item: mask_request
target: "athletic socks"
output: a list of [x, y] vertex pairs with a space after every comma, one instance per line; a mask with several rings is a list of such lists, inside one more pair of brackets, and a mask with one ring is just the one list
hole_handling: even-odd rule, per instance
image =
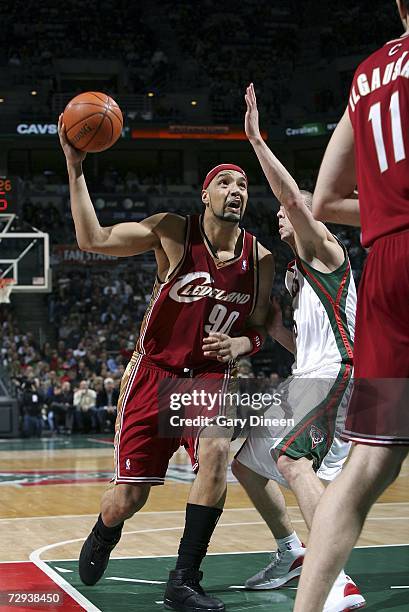
[[287, 537], [279, 539], [276, 539], [277, 544], [280, 552], [284, 552], [290, 550], [303, 547], [302, 543], [299, 539], [295, 531]]
[[178, 554], [176, 569], [184, 569], [189, 568], [198, 570], [202, 561], [206, 554], [210, 540], [219, 519], [222, 513], [221, 509], [217, 508], [188, 503], [186, 507], [186, 513], [184, 533], [181, 539]]
[[124, 523], [123, 521], [118, 525], [114, 527], [107, 527], [103, 522], [101, 514], [99, 514], [96, 525], [96, 530], [103, 540], [107, 542], [112, 543], [116, 542], [120, 539], [121, 533]]

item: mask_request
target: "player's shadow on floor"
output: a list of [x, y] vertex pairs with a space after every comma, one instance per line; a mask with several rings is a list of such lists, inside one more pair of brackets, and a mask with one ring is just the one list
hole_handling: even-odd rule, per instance
[[[280, 610], [291, 610], [294, 604], [296, 590], [290, 589], [258, 590], [260, 591], [230, 588], [224, 584], [219, 584], [206, 589], [207, 594], [219, 598], [225, 602], [227, 608], [233, 612], [236, 608], [242, 610], [247, 609]], [[297, 584], [294, 580], [292, 583]]]

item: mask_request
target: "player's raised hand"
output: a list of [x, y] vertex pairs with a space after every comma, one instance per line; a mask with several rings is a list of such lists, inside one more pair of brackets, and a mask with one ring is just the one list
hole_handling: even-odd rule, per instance
[[81, 163], [86, 157], [86, 152], [81, 151], [72, 146], [68, 141], [66, 134], [65, 127], [63, 123], [63, 116], [61, 113], [58, 120], [58, 132], [61, 146], [66, 157], [67, 163], [73, 165]]
[[245, 353], [248, 347], [243, 343], [248, 342], [248, 338], [244, 337], [239, 337], [235, 338], [223, 333], [214, 332], [210, 332], [209, 336], [204, 338], [202, 348], [205, 357], [218, 360], [218, 361], [226, 363]]
[[245, 131], [248, 138], [250, 142], [261, 138], [259, 126], [259, 114], [258, 112], [256, 96], [253, 83], [251, 83], [246, 90], [245, 99], [246, 103], [245, 126]]

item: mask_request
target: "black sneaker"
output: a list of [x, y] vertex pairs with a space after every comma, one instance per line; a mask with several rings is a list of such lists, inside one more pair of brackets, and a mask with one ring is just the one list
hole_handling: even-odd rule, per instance
[[82, 547], [79, 559], [79, 576], [83, 583], [87, 585], [93, 585], [98, 582], [104, 573], [108, 563], [111, 552], [118, 542], [120, 538], [114, 542], [109, 542], [103, 539], [97, 532], [95, 525]]
[[206, 611], [213, 612], [221, 612], [225, 610], [225, 604], [219, 599], [210, 597], [205, 593], [200, 584], [203, 574], [201, 571], [193, 569], [182, 569], [170, 571], [169, 578], [166, 588], [164, 602], [165, 608], [179, 611], [180, 612], [202, 612]]

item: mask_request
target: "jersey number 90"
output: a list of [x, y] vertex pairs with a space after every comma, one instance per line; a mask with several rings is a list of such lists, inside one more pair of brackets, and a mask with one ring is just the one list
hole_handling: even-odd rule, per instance
[[208, 321], [210, 321], [203, 327], [206, 333], [216, 332], [220, 333], [229, 334], [234, 323], [239, 317], [240, 313], [236, 311], [229, 312], [225, 305], [219, 304], [215, 304], [215, 305], [210, 313]]

